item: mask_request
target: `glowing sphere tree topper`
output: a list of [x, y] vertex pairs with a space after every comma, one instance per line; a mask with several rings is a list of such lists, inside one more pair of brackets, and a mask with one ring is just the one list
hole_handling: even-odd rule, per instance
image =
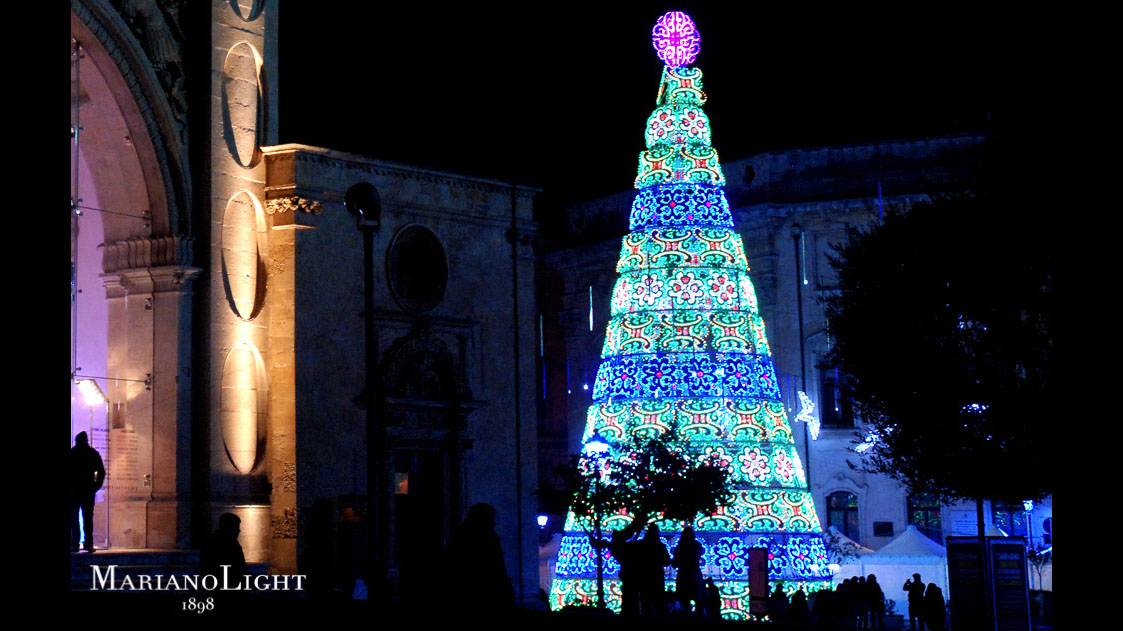
[[667, 66], [674, 68], [689, 65], [695, 60], [700, 49], [700, 37], [691, 18], [683, 12], [674, 11], [665, 14], [659, 18], [653, 30], [652, 42], [658, 56]]

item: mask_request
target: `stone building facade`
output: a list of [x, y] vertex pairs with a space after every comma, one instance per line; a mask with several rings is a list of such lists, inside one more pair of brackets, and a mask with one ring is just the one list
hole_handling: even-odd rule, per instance
[[534, 400], [534, 281], [532, 201], [538, 190], [300, 145], [277, 145], [277, 2], [252, 0], [210, 2], [74, 0], [71, 4], [73, 126], [71, 380], [95, 382], [106, 402], [88, 402], [71, 383], [71, 436], [86, 430], [107, 461], [108, 480], [95, 508], [94, 544], [103, 549], [198, 549], [225, 511], [240, 515], [246, 560], [268, 563], [273, 573], [297, 572], [310, 507], [328, 501], [334, 518], [366, 520], [368, 505], [363, 310], [363, 239], [343, 200], [355, 184], [370, 184], [381, 198], [381, 228], [374, 240], [377, 420], [385, 426], [385, 449], [374, 459], [383, 469], [386, 536], [381, 543], [397, 597], [421, 597], [423, 576], [431, 578], [451, 529], [477, 501], [494, 505], [506, 566], [519, 596], [533, 600], [537, 593], [534, 510], [537, 445]]
[[[797, 392], [804, 391], [813, 403], [822, 428], [814, 440], [805, 422], [792, 423], [821, 522], [874, 550], [892, 541], [911, 523], [940, 544], [947, 535], [976, 534], [975, 504], [939, 506], [908, 494], [901, 485], [887, 477], [854, 471], [846, 463], [860, 458], [854, 449], [864, 436], [861, 421], [853, 417], [837, 386], [838, 374], [822, 361], [830, 344], [822, 300], [836, 288], [828, 258], [833, 245], [844, 240], [847, 228], [873, 222], [890, 207], [906, 208], [935, 194], [963, 191], [975, 180], [982, 158], [984, 136], [975, 133], [767, 152], [722, 164], [736, 229], [742, 236], [778, 376], [791, 419], [802, 409]], [[545, 367], [544, 396], [540, 402], [540, 478], [550, 481], [553, 469], [579, 450], [604, 333], [621, 240], [626, 233], [634, 190], [570, 206], [556, 226], [543, 225], [542, 232], [555, 237], [541, 247], [538, 269], [545, 353], [539, 365]], [[985, 507], [987, 531], [1031, 536], [1035, 545], [1051, 545], [1051, 500], [1027, 513], [1020, 507]], [[565, 515], [554, 515], [555, 529]]]

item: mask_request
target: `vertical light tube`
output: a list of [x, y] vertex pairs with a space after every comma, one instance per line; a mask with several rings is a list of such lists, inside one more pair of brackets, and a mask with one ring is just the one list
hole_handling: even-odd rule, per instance
[[591, 284], [589, 287], [589, 328], [590, 332], [593, 331], [594, 323], [593, 298], [593, 288]]

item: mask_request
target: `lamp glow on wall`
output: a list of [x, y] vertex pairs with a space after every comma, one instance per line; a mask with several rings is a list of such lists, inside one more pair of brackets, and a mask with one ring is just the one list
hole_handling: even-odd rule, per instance
[[92, 407], [101, 404], [108, 404], [107, 399], [97, 383], [94, 379], [82, 379], [75, 382], [87, 405], [91, 407], [92, 414]]
[[99, 386], [94, 379], [87, 378], [74, 381], [85, 402], [90, 407], [89, 439], [92, 445], [94, 432], [93, 411], [96, 406], [105, 405], [108, 412], [108, 400]]

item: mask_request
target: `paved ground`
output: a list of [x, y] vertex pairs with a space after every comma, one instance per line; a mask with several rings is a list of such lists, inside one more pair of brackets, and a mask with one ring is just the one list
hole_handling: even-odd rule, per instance
[[825, 629], [819, 625], [783, 626], [773, 624], [720, 621], [675, 617], [628, 619], [613, 615], [520, 610], [504, 617], [471, 615], [443, 610], [439, 598], [421, 611], [410, 611], [397, 608], [376, 607], [364, 601], [345, 601], [334, 604], [313, 602], [306, 598], [281, 597], [270, 594], [219, 594], [112, 592], [71, 592], [67, 609], [72, 618], [88, 617], [91, 629], [205, 629], [209, 631], [228, 629], [312, 629], [316, 631], [339, 631], [349, 629], [401, 628], [406, 629], [474, 629], [482, 622], [487, 629], [517, 629], [529, 631], [591, 631], [628, 628], [673, 629], [759, 629], [770, 631]]

